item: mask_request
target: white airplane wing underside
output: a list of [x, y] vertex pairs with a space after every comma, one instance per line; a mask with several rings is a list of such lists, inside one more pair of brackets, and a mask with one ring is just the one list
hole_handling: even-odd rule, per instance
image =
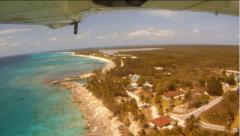
[[92, 0], [70, 1], [35, 1], [27, 0], [25, 1], [0, 1], [0, 23], [4, 23], [11, 24], [9, 23], [18, 24], [33, 24], [46, 25], [52, 28], [57, 28], [61, 27], [78, 22], [88, 13], [106, 10], [123, 9], [134, 8], [141, 9], [156, 9], [181, 10], [197, 11], [206, 12], [210, 12], [218, 14], [225, 14], [237, 16], [239, 15], [239, 1], [229, 0], [223, 0], [219, 1], [213, 0], [193, 0], [183, 1], [175, 0], [177, 1], [169, 0], [170, 1], [162, 0], [101, 0]]

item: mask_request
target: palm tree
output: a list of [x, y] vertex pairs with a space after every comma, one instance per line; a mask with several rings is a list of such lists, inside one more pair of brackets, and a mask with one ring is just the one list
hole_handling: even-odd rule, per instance
[[226, 132], [229, 133], [231, 129], [231, 126], [235, 118], [234, 115], [234, 113], [229, 111], [227, 115], [228, 120], [227, 121], [226, 128]]
[[199, 119], [192, 115], [191, 117], [186, 120], [186, 130], [188, 130], [192, 135], [196, 135], [199, 127]]

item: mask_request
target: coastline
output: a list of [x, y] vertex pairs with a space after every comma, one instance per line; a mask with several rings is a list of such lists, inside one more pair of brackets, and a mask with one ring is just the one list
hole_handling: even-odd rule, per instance
[[[82, 112], [85, 123], [86, 128], [86, 132], [85, 135], [88, 136], [97, 136], [101, 135], [108, 136], [121, 136], [122, 134], [122, 129], [124, 129], [124, 124], [118, 120], [118, 118], [113, 116], [113, 114], [109, 109], [104, 106], [101, 100], [97, 98], [83, 85], [77, 82], [75, 82], [71, 80], [66, 80], [70, 78], [66, 78], [65, 80], [59, 81], [52, 81], [56, 84], [51, 84], [57, 86], [69, 89], [71, 92], [73, 104], [74, 102], [78, 107], [81, 112]], [[105, 62], [106, 64], [102, 69], [102, 73], [106, 73], [108, 71], [112, 69], [116, 66], [114, 62], [113, 61], [108, 59], [90, 55], [78, 55], [74, 53], [70, 54], [73, 56], [80, 57], [87, 57], [92, 59], [96, 59], [100, 61]], [[84, 75], [89, 75], [94, 76], [94, 74], [92, 73], [88, 73], [83, 75], [83, 77], [85, 77]], [[82, 76], [82, 75], [79, 75], [79, 77]]]
[[77, 54], [74, 52], [70, 55], [78, 57], [84, 57], [98, 60], [102, 62], [105, 62], [107, 64], [102, 68], [102, 72], [104, 73], [112, 69], [116, 66], [115, 64], [112, 60], [104, 58], [91, 55], [83, 55]]

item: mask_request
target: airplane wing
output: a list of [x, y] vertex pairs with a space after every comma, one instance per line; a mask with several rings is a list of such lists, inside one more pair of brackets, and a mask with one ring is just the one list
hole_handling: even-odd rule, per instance
[[91, 13], [99, 11], [107, 10], [122, 9], [135, 8], [152, 9], [156, 9], [181, 10], [197, 11], [206, 12], [211, 12], [217, 14], [226, 14], [230, 15], [239, 16], [239, 0], [186, 0], [182, 1], [178, 0], [125, 0], [100, 0], [62, 1], [47, 1], [43, 0], [36, 1], [26, 0], [24, 1], [0, 1], [0, 23], [12, 24], [33, 24], [44, 25], [48, 26], [52, 28], [57, 28], [65, 26], [65, 25], [74, 24], [75, 32], [77, 34], [77, 25], [87, 13]]

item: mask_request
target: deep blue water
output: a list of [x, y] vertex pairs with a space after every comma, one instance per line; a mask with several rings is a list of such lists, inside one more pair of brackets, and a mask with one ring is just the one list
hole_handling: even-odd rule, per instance
[[53, 79], [64, 78], [64, 77], [92, 71], [94, 69], [102, 67], [105, 63], [89, 58], [71, 56], [70, 53], [41, 53], [39, 54], [35, 54], [0, 58], [0, 136], [81, 136], [85, 133], [82, 115], [79, 111], [77, 106], [71, 102], [71, 95], [69, 91], [46, 85], [46, 80]]

